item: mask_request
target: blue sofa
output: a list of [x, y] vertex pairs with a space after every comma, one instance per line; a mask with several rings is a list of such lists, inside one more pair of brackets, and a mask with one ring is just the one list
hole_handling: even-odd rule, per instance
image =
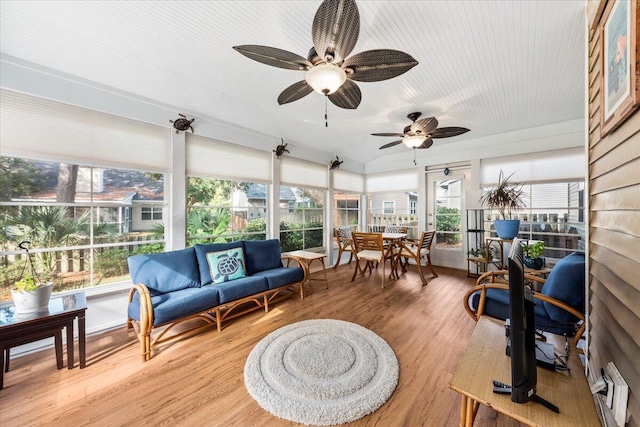
[[[298, 259], [281, 255], [279, 239], [258, 241], [239, 241], [228, 243], [198, 244], [190, 248], [168, 252], [144, 255], [135, 255], [127, 258], [133, 285], [129, 293], [127, 328], [135, 330], [140, 341], [143, 361], [151, 359], [151, 346], [163, 343], [203, 327], [216, 324], [219, 332], [223, 321], [263, 307], [267, 313], [270, 303], [296, 292], [297, 285], [302, 299], [305, 271]], [[191, 319], [202, 319], [206, 324], [166, 337], [165, 333], [178, 324]], [[298, 262], [298, 267], [283, 267], [282, 258], [292, 258]], [[152, 342], [151, 337], [152, 329], [166, 327]]]
[[[536, 328], [551, 333], [579, 338], [584, 330], [585, 297], [586, 275], [584, 254], [575, 252], [561, 259], [554, 267], [546, 280], [536, 276], [524, 275], [529, 281], [543, 283], [540, 292], [534, 292], [535, 307], [534, 308]], [[477, 280], [477, 285], [467, 292], [463, 301], [466, 310], [476, 321], [481, 314], [504, 320], [509, 317], [509, 302], [508, 285], [499, 283], [507, 272], [503, 271], [494, 271], [484, 274]]]

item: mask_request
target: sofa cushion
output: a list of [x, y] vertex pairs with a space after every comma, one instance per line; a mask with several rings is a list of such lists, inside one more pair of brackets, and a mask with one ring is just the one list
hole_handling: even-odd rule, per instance
[[128, 263], [132, 282], [136, 284], [141, 283], [146, 285], [152, 295], [157, 295], [175, 291], [187, 288], [201, 287], [200, 274], [197, 262], [195, 252], [193, 248], [179, 250], [154, 254], [135, 255], [128, 258]]
[[244, 256], [242, 247], [216, 252], [210, 252], [206, 254], [206, 257], [210, 267], [210, 274], [216, 284], [240, 278], [245, 277]]
[[[585, 313], [585, 259], [584, 254], [575, 252], [563, 258], [555, 265], [541, 289], [541, 293], [564, 302], [582, 313]], [[574, 322], [578, 319], [571, 314], [564, 310], [547, 302], [543, 302], [544, 306], [547, 312], [549, 317], [559, 323], [566, 322]]]
[[271, 240], [255, 241], [250, 240], [244, 241], [245, 257], [247, 272], [249, 275], [253, 275], [258, 272], [282, 267], [280, 243], [279, 239], [269, 239]]
[[[201, 312], [219, 305], [219, 295], [218, 290], [212, 284], [197, 288], [187, 288], [180, 290], [151, 297], [154, 317], [153, 326], [159, 326], [184, 317]], [[129, 318], [140, 321], [140, 307], [139, 296], [137, 292], [128, 307], [128, 312]]]
[[206, 254], [210, 252], [217, 252], [239, 247], [243, 247], [242, 241], [235, 241], [237, 242], [204, 244], [196, 244], [194, 247], [200, 273], [201, 283], [203, 285], [209, 284], [213, 282], [212, 275], [211, 277], [210, 269]]
[[246, 277], [213, 285], [218, 290], [220, 298], [220, 304], [231, 302], [248, 296], [268, 290], [268, 283], [266, 278], [257, 276], [248, 276]]
[[264, 277], [267, 279], [269, 289], [273, 289], [301, 281], [304, 277], [304, 270], [299, 267], [279, 267], [281, 268], [272, 269], [255, 273], [255, 276]]

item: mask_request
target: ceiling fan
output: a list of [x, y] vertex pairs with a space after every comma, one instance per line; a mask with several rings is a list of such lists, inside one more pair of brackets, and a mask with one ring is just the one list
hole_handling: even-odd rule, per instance
[[240, 45], [232, 48], [251, 59], [268, 65], [286, 69], [306, 71], [305, 79], [286, 88], [277, 98], [280, 105], [292, 102], [302, 98], [313, 91], [323, 94], [336, 106], [347, 109], [356, 109], [361, 101], [361, 91], [354, 81], [371, 82], [386, 80], [401, 75], [419, 63], [409, 54], [395, 50], [381, 49], [365, 51], [348, 58], [358, 39], [360, 24], [359, 12], [355, 0], [324, 0], [316, 12], [312, 26], [312, 37], [313, 45], [306, 58], [282, 49], [258, 45]]
[[387, 143], [378, 149], [386, 149], [397, 145], [403, 143], [408, 147], [414, 149], [427, 149], [433, 145], [433, 138], [446, 138], [460, 135], [469, 131], [469, 129], [461, 127], [446, 127], [438, 128], [438, 120], [433, 117], [429, 117], [418, 120], [422, 113], [420, 112], [412, 112], [406, 116], [414, 123], [405, 127], [402, 133], [372, 133], [373, 136], [394, 137], [401, 137], [402, 139]]

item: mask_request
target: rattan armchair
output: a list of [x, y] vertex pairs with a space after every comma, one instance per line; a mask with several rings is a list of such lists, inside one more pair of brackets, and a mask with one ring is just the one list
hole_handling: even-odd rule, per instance
[[[573, 253], [559, 261], [552, 270], [547, 279], [525, 273], [525, 280], [534, 283], [543, 284], [539, 292], [533, 292], [533, 297], [536, 302], [535, 313], [536, 328], [546, 332], [567, 336], [571, 338], [578, 339], [583, 335], [585, 327], [585, 289], [584, 254]], [[508, 270], [495, 270], [483, 274], [476, 280], [476, 285], [469, 290], [463, 298], [463, 304], [467, 313], [476, 321], [483, 315], [505, 320], [509, 315], [508, 290]]]
[[337, 268], [340, 262], [341, 258], [343, 252], [349, 252], [350, 254], [348, 265], [352, 262], [352, 261], [355, 250], [353, 242], [352, 233], [351, 227], [347, 226], [343, 227], [338, 227], [334, 228], [334, 234], [338, 248], [338, 253], [336, 262], [333, 268]]

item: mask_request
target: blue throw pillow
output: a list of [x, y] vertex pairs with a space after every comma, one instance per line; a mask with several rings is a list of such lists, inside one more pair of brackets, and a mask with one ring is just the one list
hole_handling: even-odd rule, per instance
[[206, 285], [212, 283], [213, 279], [210, 272], [210, 267], [207, 258], [206, 253], [223, 251], [234, 248], [243, 248], [243, 241], [234, 241], [236, 242], [223, 243], [201, 244], [196, 244], [194, 247], [200, 272], [201, 284]]
[[243, 249], [240, 247], [217, 252], [211, 252], [206, 254], [207, 261], [210, 267], [210, 273], [214, 283], [221, 283], [240, 278], [245, 277], [244, 258]]

